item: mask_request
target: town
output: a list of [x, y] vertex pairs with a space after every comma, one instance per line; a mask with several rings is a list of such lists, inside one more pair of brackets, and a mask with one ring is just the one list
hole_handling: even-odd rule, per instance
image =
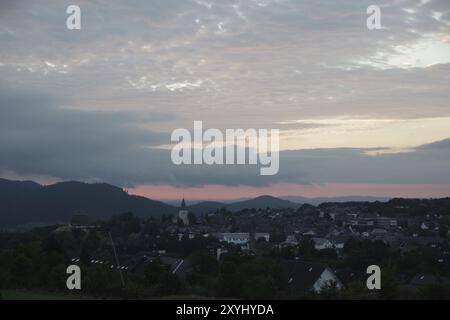
[[[1, 233], [2, 243], [0, 254], [2, 284], [30, 289], [46, 289], [68, 294], [64, 284], [64, 268], [71, 264], [80, 265], [82, 272], [82, 290], [78, 293], [85, 296], [138, 298], [175, 296], [190, 297], [311, 299], [319, 298], [366, 299], [383, 299], [448, 298], [450, 286], [450, 234], [449, 230], [450, 198], [431, 200], [395, 199], [385, 202], [361, 202], [323, 203], [316, 206], [304, 204], [294, 208], [245, 208], [233, 213], [224, 208], [192, 213], [183, 198], [177, 214], [143, 218], [127, 213], [114, 216], [107, 221], [90, 222], [88, 215], [79, 212], [73, 215], [70, 223], [40, 228], [24, 233]], [[380, 290], [368, 290], [366, 268], [371, 265], [381, 266], [382, 285]], [[44, 270], [53, 276], [48, 280], [42, 273], [34, 277], [32, 270]], [[112, 254], [117, 250], [117, 260]]]

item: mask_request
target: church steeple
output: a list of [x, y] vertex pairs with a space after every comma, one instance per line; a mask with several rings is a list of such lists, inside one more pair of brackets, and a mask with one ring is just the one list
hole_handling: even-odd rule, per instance
[[189, 225], [188, 212], [187, 208], [186, 210], [186, 206], [185, 202], [184, 197], [183, 197], [180, 210], [179, 211], [178, 218], [182, 220], [184, 225], [186, 226]]

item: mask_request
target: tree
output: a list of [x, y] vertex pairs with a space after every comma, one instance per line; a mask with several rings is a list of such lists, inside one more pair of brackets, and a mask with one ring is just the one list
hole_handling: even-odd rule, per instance
[[395, 274], [393, 269], [388, 267], [384, 267], [383, 269], [382, 276], [382, 286], [380, 291], [379, 289], [379, 296], [381, 299], [390, 300], [397, 298], [398, 294], [398, 285], [397, 281], [395, 277]]
[[19, 254], [13, 261], [12, 266], [11, 273], [13, 277], [13, 283], [18, 286], [23, 288], [27, 288], [30, 286], [31, 280], [33, 276], [34, 268], [31, 260], [23, 254]]
[[424, 287], [419, 290], [419, 297], [422, 299], [439, 300], [443, 300], [450, 299], [450, 290], [446, 287], [444, 285], [438, 284], [433, 284]]
[[156, 292], [158, 296], [162, 296], [173, 295], [178, 294], [182, 287], [182, 284], [177, 275], [171, 273], [166, 271], [161, 276], [158, 283]]
[[64, 254], [64, 250], [61, 247], [54, 234], [52, 234], [44, 241], [43, 246], [43, 248], [45, 253], [50, 253], [55, 252], [60, 254]]
[[364, 282], [356, 281], [357, 282], [352, 282], [348, 284], [346, 288], [342, 290], [342, 291], [341, 295], [343, 299], [355, 300], [370, 299], [374, 297], [373, 293], [368, 290], [367, 287]]
[[196, 251], [192, 256], [192, 262], [193, 270], [198, 273], [206, 275], [215, 274], [218, 272], [218, 263], [215, 258], [208, 254], [207, 252], [203, 251]]
[[145, 281], [147, 286], [153, 286], [158, 282], [165, 271], [164, 267], [161, 264], [159, 259], [153, 259], [153, 260], [149, 262], [146, 266], [144, 271]]
[[90, 253], [89, 255], [88, 249], [86, 244], [83, 244], [81, 248], [80, 257], [80, 262], [85, 265], [89, 265], [91, 260]]
[[137, 233], [140, 231], [141, 227], [140, 223], [140, 219], [130, 212], [127, 212], [111, 218], [108, 224], [110, 229], [111, 234], [115, 237], [119, 236], [120, 237], [126, 237], [133, 233]]
[[227, 260], [223, 262], [220, 268], [220, 273], [216, 289], [217, 291], [216, 295], [220, 297], [240, 297], [241, 293], [242, 293], [243, 277], [241, 274], [237, 272], [237, 266], [236, 262], [231, 259], [227, 259]]

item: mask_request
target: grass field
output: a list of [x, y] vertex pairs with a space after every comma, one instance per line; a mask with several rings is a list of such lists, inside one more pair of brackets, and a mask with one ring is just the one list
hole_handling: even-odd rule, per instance
[[[79, 296], [72, 294], [64, 295], [66, 294], [49, 293], [47, 292], [31, 291], [5, 290], [0, 290], [1, 295], [2, 299], [7, 300], [76, 300], [85, 299], [89, 300], [96, 299], [92, 297]], [[195, 296], [191, 295], [189, 296], [176, 296], [154, 297], [146, 300], [208, 300], [214, 300], [219, 298], [215, 297]]]
[[27, 291], [5, 290], [0, 290], [1, 297], [6, 300], [68, 300], [79, 299], [79, 297], [68, 295], [52, 293], [41, 292]]

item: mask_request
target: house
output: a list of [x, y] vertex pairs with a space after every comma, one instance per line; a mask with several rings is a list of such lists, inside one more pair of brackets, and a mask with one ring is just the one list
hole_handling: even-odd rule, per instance
[[332, 244], [335, 249], [344, 249], [345, 245], [345, 244], [351, 237], [351, 235], [346, 234], [342, 234], [331, 238], [331, 240]]
[[387, 230], [380, 228], [374, 228], [372, 231], [372, 235], [375, 236], [383, 236], [387, 234]]
[[286, 239], [284, 243], [284, 244], [288, 246], [290, 245], [294, 246], [298, 245], [298, 241], [295, 235], [294, 234], [291, 234], [287, 235]]
[[315, 237], [311, 240], [313, 240], [315, 249], [317, 250], [321, 250], [333, 248], [333, 244], [329, 240], [324, 238], [319, 238]]
[[185, 259], [174, 257], [166, 256], [152, 257], [144, 256], [135, 258], [136, 262], [135, 265], [130, 268], [131, 272], [138, 274], [144, 274], [145, 269], [146, 265], [152, 262], [157, 259], [162, 266], [169, 272], [177, 275], [182, 278], [185, 278], [188, 273], [192, 272], [192, 263], [190, 258]]
[[372, 214], [362, 214], [361, 216], [360, 214], [356, 220], [356, 224], [357, 226], [366, 227], [373, 227], [375, 226], [375, 222], [376, 216]]
[[218, 234], [218, 239], [225, 242], [238, 245], [244, 245], [248, 243], [250, 238], [250, 234], [248, 233], [222, 233]]
[[338, 289], [344, 288], [341, 281], [331, 269], [321, 264], [297, 260], [287, 260], [282, 263], [282, 266], [285, 270], [288, 277], [288, 285], [290, 288], [292, 293], [299, 294], [310, 292], [319, 293], [325, 288], [328, 287], [333, 286]]
[[[251, 234], [247, 232], [243, 232], [239, 233], [219, 233], [217, 237], [220, 241], [224, 241], [231, 244], [240, 245], [244, 245], [249, 243], [250, 237]], [[269, 242], [270, 238], [270, 234], [268, 233], [254, 233], [253, 237], [255, 241], [262, 240]]]
[[376, 220], [376, 226], [380, 228], [386, 228], [384, 229], [394, 228], [398, 226], [398, 222], [397, 219], [393, 218], [385, 217], [377, 217]]
[[306, 236], [314, 236], [315, 234], [315, 232], [313, 230], [309, 230], [305, 232], [301, 235]]

